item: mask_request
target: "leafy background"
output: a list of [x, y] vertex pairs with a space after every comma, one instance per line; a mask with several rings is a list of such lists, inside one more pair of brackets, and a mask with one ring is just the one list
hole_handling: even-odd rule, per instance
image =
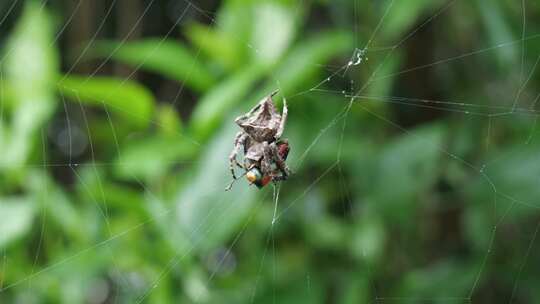
[[[251, 1], [247, 0], [201, 1], [31, 1], [0, 2], [0, 38], [2, 48], [0, 86], [0, 303], [539, 303], [540, 253], [537, 244], [540, 168], [536, 104], [540, 9], [537, 1], [433, 1], [429, 0], [393, 1]], [[290, 116], [285, 134], [293, 147], [288, 161], [295, 174], [286, 183], [259, 191], [240, 181], [227, 194], [223, 190], [229, 180], [227, 158], [236, 131], [232, 119], [278, 86], [282, 90], [277, 102], [287, 97]], [[361, 64], [339, 70], [370, 41]], [[367, 84], [353, 103], [348, 95]], [[277, 193], [277, 221], [272, 222]]]

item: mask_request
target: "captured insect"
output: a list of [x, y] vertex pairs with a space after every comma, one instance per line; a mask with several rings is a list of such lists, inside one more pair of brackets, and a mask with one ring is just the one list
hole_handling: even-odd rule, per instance
[[[283, 109], [281, 114], [277, 111], [272, 99], [279, 91], [276, 91], [265, 97], [254, 107], [247, 113], [236, 118], [235, 123], [243, 130], [237, 133], [234, 142], [234, 147], [229, 158], [230, 169], [233, 179], [231, 183], [225, 190], [229, 190], [237, 179], [235, 172], [235, 165], [244, 170], [243, 176], [245, 175], [250, 184], [255, 184], [258, 188], [262, 188], [271, 181], [275, 182], [279, 181], [286, 180], [291, 173], [285, 162], [289, 152], [289, 145], [287, 139], [281, 139], [287, 118], [288, 111], [286, 101], [283, 102]], [[237, 160], [237, 155], [241, 148], [243, 148], [243, 166]]]

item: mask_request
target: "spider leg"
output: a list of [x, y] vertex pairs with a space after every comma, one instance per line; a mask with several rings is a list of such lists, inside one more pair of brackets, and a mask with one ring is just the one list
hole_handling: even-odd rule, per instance
[[288, 112], [287, 103], [285, 98], [283, 98], [283, 106], [282, 115], [281, 119], [280, 124], [276, 133], [275, 138], [277, 140], [282, 136], [285, 126], [287, 120]]
[[241, 131], [237, 133], [237, 134], [234, 141], [234, 147], [229, 157], [229, 167], [234, 180], [236, 177], [234, 169], [235, 165], [241, 168], [245, 168], [239, 164], [237, 160], [237, 155], [240, 149], [244, 144], [246, 140], [248, 135]]
[[282, 158], [279, 154], [279, 151], [275, 141], [268, 146], [270, 156], [272, 161], [276, 164], [277, 168], [281, 171], [282, 175], [280, 180], [284, 180], [287, 179], [290, 174], [290, 170], [283, 159]]
[[272, 181], [275, 182], [287, 180], [288, 176], [280, 175], [272, 175]]

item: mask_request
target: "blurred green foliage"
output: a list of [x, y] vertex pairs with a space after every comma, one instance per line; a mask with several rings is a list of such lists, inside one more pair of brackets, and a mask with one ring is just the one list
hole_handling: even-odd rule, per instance
[[[272, 1], [227, 0], [185, 4], [172, 21], [142, 8], [160, 7], [164, 11], [176, 1], [139, 2], [143, 21], [166, 28], [166, 32], [127, 39], [116, 37], [107, 17], [95, 23], [105, 25], [106, 33], [74, 46], [65, 36], [80, 20], [58, 0], [46, 5], [37, 1], [16, 1], [0, 7], [0, 12], [14, 24], [3, 29], [0, 81], [0, 303], [470, 303], [540, 303], [540, 252], [536, 243], [540, 168], [536, 105], [538, 37], [540, 6], [526, 0], [524, 11], [519, 1], [367, 1]], [[285, 134], [292, 148], [288, 162], [295, 174], [288, 181], [259, 191], [242, 180], [229, 192], [223, 191], [230, 179], [227, 160], [237, 130], [233, 118], [275, 89], [280, 89], [276, 103], [287, 97], [290, 115]], [[276, 221], [272, 221], [277, 200]]]

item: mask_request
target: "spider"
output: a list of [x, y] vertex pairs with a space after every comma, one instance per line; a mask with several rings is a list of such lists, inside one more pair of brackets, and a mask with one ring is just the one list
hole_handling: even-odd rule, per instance
[[[234, 169], [237, 166], [245, 170], [246, 177], [251, 184], [255, 184], [258, 188], [262, 188], [271, 181], [279, 181], [286, 180], [291, 173], [285, 162], [289, 151], [288, 139], [280, 139], [283, 132], [287, 118], [288, 111], [286, 102], [284, 99], [282, 114], [278, 113], [271, 98], [279, 92], [276, 91], [265, 97], [254, 107], [247, 113], [236, 118], [234, 122], [244, 130], [237, 133], [234, 142], [234, 147], [229, 157], [230, 170], [233, 178], [233, 181], [226, 190], [230, 189], [237, 178]], [[243, 147], [244, 156], [244, 165], [238, 163], [237, 158], [238, 152]]]

